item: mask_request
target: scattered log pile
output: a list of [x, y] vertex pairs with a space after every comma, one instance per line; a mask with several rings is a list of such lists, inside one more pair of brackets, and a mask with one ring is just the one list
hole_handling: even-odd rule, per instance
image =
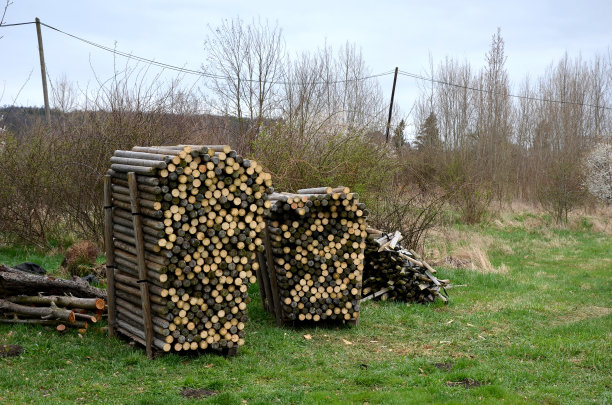
[[99, 298], [106, 299], [107, 295], [106, 291], [92, 286], [84, 280], [77, 278], [70, 280], [28, 273], [2, 265], [0, 265], [0, 296], [17, 295], [37, 295], [40, 293], [50, 295], [72, 295], [76, 297], [93, 298]]
[[275, 193], [267, 197], [273, 202], [267, 221], [266, 257], [261, 256], [262, 270], [258, 282], [264, 308], [274, 315], [280, 325], [293, 321], [343, 321], [356, 324], [359, 318], [362, 276], [366, 231], [366, 212], [364, 204], [358, 202], [358, 196], [345, 187], [321, 187], [298, 190], [297, 194]]
[[228, 146], [180, 145], [178, 146], [136, 147], [129, 151], [117, 150], [111, 160], [111, 169], [105, 180], [106, 236], [109, 297], [109, 335], [119, 332], [145, 345], [150, 356], [153, 348], [164, 351], [211, 349], [233, 354], [244, 342], [247, 318], [248, 284], [257, 281], [254, 273], [257, 269], [256, 252], [263, 250], [264, 216], [271, 204], [264, 199], [271, 190], [271, 177], [255, 162], [241, 157]]
[[106, 291], [91, 286], [80, 279], [68, 280], [27, 273], [19, 270], [0, 265], [0, 296], [5, 297], [0, 299], [0, 323], [11, 324], [35, 324], [55, 326], [58, 331], [63, 331], [68, 327], [77, 328], [83, 331], [91, 324], [96, 323], [105, 311], [106, 307]]
[[447, 299], [445, 289], [449, 284], [449, 280], [438, 280], [435, 275], [436, 271], [413, 252], [400, 246], [401, 234], [397, 231], [391, 235], [367, 227], [367, 236], [365, 254], [365, 263], [363, 279], [363, 300], [375, 299], [422, 303], [432, 302], [439, 298], [446, 303]]

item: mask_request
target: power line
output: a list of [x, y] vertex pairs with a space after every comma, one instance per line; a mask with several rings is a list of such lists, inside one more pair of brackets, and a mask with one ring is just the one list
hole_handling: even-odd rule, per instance
[[566, 104], [611, 110], [611, 107], [602, 106], [591, 104], [581, 103], [569, 101], [549, 99], [507, 93], [503, 93], [493, 90], [489, 90], [458, 84], [416, 74], [404, 71], [400, 71], [399, 74], [405, 76], [420, 80], [436, 83], [452, 87], [460, 88], [472, 91], [478, 91], [476, 92], [486, 93], [533, 101], [549, 102], [552, 103]]
[[[188, 74], [196, 75], [219, 80], [238, 80], [236, 78], [208, 73], [201, 71], [185, 68], [161, 62], [124, 52], [94, 42], [64, 31], [50, 25], [41, 22], [41, 25], [89, 45], [123, 57], [141, 62], [146, 63], [166, 69]], [[311, 82], [306, 84], [335, 84], [357, 82], [392, 74], [394, 71], [390, 71], [352, 79], [331, 80], [327, 81]], [[269, 85], [294, 85], [295, 83], [284, 81], [269, 81]], [[259, 83], [259, 80], [249, 79], [240, 79], [244, 82]], [[307, 83], [298, 83], [302, 85]]]
[[[117, 50], [69, 33], [48, 24], [41, 22], [40, 24], [50, 29], [99, 49], [133, 60], [145, 63], [162, 68], [188, 74], [220, 80], [237, 80], [237, 78], [209, 73], [177, 66], [157, 61]], [[592, 104], [581, 103], [569, 101], [549, 99], [528, 96], [497, 92], [494, 90], [488, 90], [445, 81], [400, 70], [400, 75], [416, 79], [440, 84], [452, 87], [461, 88], [472, 91], [501, 95], [514, 98], [527, 100], [562, 104], [566, 104], [611, 110], [612, 107], [600, 106]], [[267, 82], [271, 85], [298, 85], [337, 84], [363, 81], [394, 74], [394, 69], [381, 73], [350, 79], [339, 79], [298, 83], [286, 81], [273, 81]], [[35, 24], [34, 21], [10, 24], [1, 24], [0, 28], [24, 25]], [[249, 79], [241, 79], [242, 82], [259, 83], [259, 80]]]
[[31, 22], [14, 23], [10, 24], [2, 24], [1, 23], [0, 28], [9, 27], [25, 25], [34, 24], [36, 23], [33, 21]]

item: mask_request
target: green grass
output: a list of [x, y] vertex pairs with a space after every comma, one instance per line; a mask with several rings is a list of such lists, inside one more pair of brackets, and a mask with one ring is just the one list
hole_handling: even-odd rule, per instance
[[[485, 273], [472, 270], [440, 269], [439, 276], [465, 286], [450, 290], [450, 305], [413, 305], [385, 302], [368, 302], [362, 307], [361, 322], [358, 327], [286, 329], [277, 328], [269, 315], [262, 310], [257, 291], [253, 285], [246, 344], [233, 359], [210, 354], [197, 356], [165, 355], [150, 361], [142, 349], [119, 339], [109, 339], [92, 329], [82, 337], [73, 332], [61, 336], [46, 328], [0, 326], [0, 343], [22, 344], [27, 351], [18, 358], [0, 359], [0, 403], [137, 403], [286, 404], [387, 403], [391, 404], [462, 403], [598, 403], [612, 403], [612, 294], [610, 282], [612, 271], [612, 237], [586, 228], [571, 231], [552, 227], [522, 228], [520, 218], [515, 218], [516, 226], [457, 227], [495, 240], [488, 254], [494, 267], [504, 265], [507, 271]], [[2, 249], [0, 259], [10, 264], [37, 259], [53, 268], [60, 258], [31, 256], [16, 249]], [[209, 389], [218, 394], [197, 400], [180, 397], [182, 387]], [[455, 382], [475, 380], [479, 385], [468, 388]]]
[[0, 245], [0, 264], [4, 264], [8, 266], [14, 266], [26, 262], [32, 262], [37, 264], [46, 269], [50, 273], [55, 272], [59, 267], [63, 259], [63, 254], [48, 254], [46, 255], [39, 250], [34, 248], [15, 246], [7, 247]]

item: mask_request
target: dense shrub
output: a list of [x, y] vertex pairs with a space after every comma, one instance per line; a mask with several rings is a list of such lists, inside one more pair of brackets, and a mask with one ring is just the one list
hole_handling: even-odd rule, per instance
[[278, 125], [263, 132], [254, 140], [252, 148], [254, 158], [261, 163], [272, 173], [275, 187], [284, 191], [291, 191], [316, 185], [341, 185], [349, 187], [366, 198], [369, 194], [387, 188], [392, 182], [397, 165], [397, 159], [392, 149], [369, 134], [346, 132], [327, 135], [320, 135], [313, 139], [305, 136], [300, 136], [282, 125]]
[[[197, 114], [197, 103], [172, 86], [165, 90], [160, 87], [143, 88], [132, 82], [128, 73], [105, 87], [101, 87], [97, 93], [86, 98], [81, 110], [69, 111], [68, 106], [53, 110], [51, 125], [36, 119], [32, 124], [22, 126], [15, 134], [7, 131], [0, 134], [4, 145], [0, 150], [0, 232], [22, 242], [46, 248], [53, 239], [63, 245], [71, 239], [86, 239], [101, 243], [103, 216], [102, 208], [103, 178], [109, 167], [109, 159], [115, 149], [129, 149], [136, 145], [158, 145], [196, 142], [206, 142], [200, 135], [201, 115]], [[58, 97], [63, 100], [70, 97]]]
[[574, 157], [560, 157], [559, 159], [551, 163], [548, 167], [538, 191], [538, 198], [542, 207], [548, 211], [555, 219], [559, 223], [567, 223], [569, 212], [582, 205], [585, 199], [586, 191], [584, 185], [584, 176], [578, 159]]
[[373, 227], [387, 232], [400, 231], [403, 237], [402, 246], [415, 250], [422, 251], [427, 232], [436, 224], [437, 219], [445, 204], [446, 200], [445, 196], [434, 193], [424, 192], [410, 185], [400, 184], [394, 184], [386, 189], [372, 194], [368, 196], [368, 208], [371, 214], [367, 221]]
[[89, 241], [78, 241], [69, 248], [66, 252], [65, 258], [61, 265], [68, 271], [68, 273], [72, 276], [82, 277], [92, 273], [95, 266], [97, 257], [99, 253], [98, 247], [93, 243]]
[[61, 236], [62, 210], [63, 199], [61, 192], [65, 179], [60, 175], [61, 159], [64, 154], [65, 144], [50, 136], [40, 127], [35, 127], [28, 138], [18, 138], [9, 133], [4, 133], [3, 138], [4, 146], [0, 152], [0, 231], [11, 235], [24, 242], [42, 247], [46, 245], [47, 241]]
[[493, 197], [490, 186], [480, 171], [469, 158], [465, 158], [457, 154], [451, 156], [444, 163], [438, 179], [439, 185], [448, 194], [450, 203], [459, 211], [461, 220], [466, 223], [472, 224], [481, 222], [485, 218]]

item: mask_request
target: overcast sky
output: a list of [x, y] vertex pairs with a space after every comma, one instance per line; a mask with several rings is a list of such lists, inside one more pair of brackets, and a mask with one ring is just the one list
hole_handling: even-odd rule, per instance
[[[165, 63], [199, 69], [205, 58], [203, 47], [208, 25], [215, 26], [223, 19], [239, 16], [247, 21], [257, 16], [278, 22], [283, 31], [287, 49], [292, 54], [322, 46], [326, 42], [334, 46], [350, 41], [361, 47], [365, 59], [373, 73], [389, 71], [396, 66], [407, 72], [426, 74], [430, 53], [436, 63], [447, 56], [468, 61], [476, 68], [481, 68], [493, 34], [500, 26], [505, 43], [507, 66], [512, 83], [517, 84], [528, 74], [532, 77], [540, 75], [550, 63], [559, 59], [567, 51], [570, 56], [581, 54], [585, 59], [608, 52], [612, 43], [612, 0], [553, 1], [525, 0], [490, 1], [360, 1], [258, 1], [156, 0], [140, 1], [118, 0], [93, 1], [73, 0], [14, 0], [8, 10], [5, 23], [32, 21], [38, 17], [44, 22], [70, 33], [107, 46]], [[0, 95], [4, 91], [0, 104], [41, 106], [43, 102], [35, 25], [0, 28]], [[43, 27], [45, 56], [49, 74], [54, 80], [64, 76], [82, 87], [95, 82], [93, 69], [102, 80], [113, 72], [113, 55], [102, 51]], [[405, 112], [414, 103], [418, 83], [414, 79], [400, 76], [395, 97]], [[379, 80], [387, 96], [391, 95], [392, 75]]]

